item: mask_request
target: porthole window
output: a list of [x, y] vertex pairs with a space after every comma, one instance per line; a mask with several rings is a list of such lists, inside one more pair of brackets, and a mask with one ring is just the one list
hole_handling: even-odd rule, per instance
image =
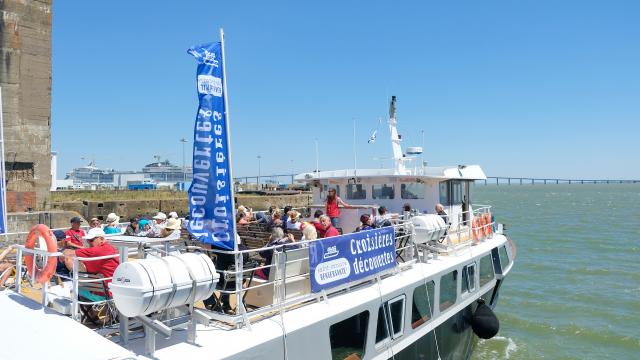
[[342, 360], [348, 358], [360, 359], [364, 358], [369, 316], [369, 311], [365, 311], [334, 324], [330, 326], [329, 330], [332, 359], [338, 359]]

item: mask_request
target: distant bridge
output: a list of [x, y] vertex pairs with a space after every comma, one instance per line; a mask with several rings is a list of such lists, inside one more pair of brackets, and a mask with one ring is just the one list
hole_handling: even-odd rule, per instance
[[484, 183], [485, 185], [495, 182], [496, 185], [504, 184], [511, 185], [512, 183], [521, 185], [526, 184], [631, 184], [640, 183], [640, 180], [605, 179], [571, 179], [549, 178], [539, 178], [517, 177], [506, 177], [502, 176], [496, 177], [492, 177], [488, 176]]

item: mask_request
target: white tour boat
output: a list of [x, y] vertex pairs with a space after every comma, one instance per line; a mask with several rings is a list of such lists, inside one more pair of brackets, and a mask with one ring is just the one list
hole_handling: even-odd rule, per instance
[[[0, 329], [4, 350], [0, 358], [165, 359], [464, 359], [469, 358], [477, 337], [489, 338], [498, 332], [498, 322], [491, 310], [496, 306], [501, 286], [515, 259], [515, 246], [492, 217], [492, 208], [472, 203], [469, 190], [473, 181], [486, 179], [480, 166], [431, 167], [411, 164], [423, 149], [411, 148], [404, 154], [396, 127], [395, 96], [390, 103], [389, 127], [395, 167], [388, 169], [356, 169], [304, 173], [295, 178], [312, 186], [314, 207], [322, 207], [327, 189], [334, 188], [352, 206], [341, 209], [340, 222], [344, 235], [328, 239], [298, 241], [293, 244], [265, 247], [262, 242], [269, 232], [255, 224], [237, 230], [249, 249], [229, 251], [159, 239], [116, 237], [111, 243], [119, 248], [120, 265], [113, 276], [111, 295], [88, 299], [82, 292], [101, 286], [103, 278], [87, 278], [77, 272], [63, 278], [60, 286], [47, 281], [38, 287], [38, 268], [61, 254], [47, 250], [43, 240], [41, 249], [18, 248], [17, 269], [24, 269], [22, 258], [31, 256], [33, 271], [17, 271], [16, 288], [0, 292], [0, 310], [4, 324]], [[362, 213], [374, 213], [381, 204], [391, 212], [389, 227], [350, 234]], [[102, 323], [85, 326], [89, 312], [96, 314]], [[37, 302], [24, 295], [29, 287], [39, 289]], [[270, 264], [256, 261], [265, 250], [273, 255]], [[433, 211], [438, 202], [444, 205], [447, 221]], [[269, 270], [266, 280], [256, 276], [257, 269]], [[229, 297], [229, 309], [220, 306], [225, 295]], [[201, 304], [206, 298], [215, 302], [208, 308]], [[404, 212], [406, 203], [413, 210]], [[217, 269], [211, 259], [217, 257]], [[368, 251], [376, 256], [366, 257]]]

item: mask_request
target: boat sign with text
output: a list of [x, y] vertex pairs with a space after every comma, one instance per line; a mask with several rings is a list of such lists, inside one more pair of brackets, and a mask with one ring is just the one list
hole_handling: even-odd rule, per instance
[[311, 290], [316, 292], [367, 277], [394, 267], [396, 263], [395, 248], [395, 234], [392, 227], [388, 227], [328, 238], [310, 244], [309, 251], [309, 257], [311, 272]]

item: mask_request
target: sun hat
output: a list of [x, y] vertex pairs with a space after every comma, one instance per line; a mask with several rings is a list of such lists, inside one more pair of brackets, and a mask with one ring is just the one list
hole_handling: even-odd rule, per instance
[[84, 238], [86, 240], [91, 240], [97, 237], [103, 237], [105, 236], [105, 232], [100, 228], [91, 228], [87, 233]]
[[119, 216], [118, 216], [114, 213], [109, 213], [105, 221], [105, 222], [109, 224], [114, 223], [118, 223], [120, 218]]
[[289, 214], [290, 214], [290, 218], [297, 221], [300, 217], [300, 213], [295, 210], [291, 210]]
[[166, 223], [165, 228], [166, 229], [175, 230], [180, 229], [180, 223], [178, 220], [178, 219], [173, 218], [169, 218]]
[[163, 212], [159, 212], [152, 218], [158, 220], [163, 220], [163, 221], [167, 219], [167, 218], [166, 214], [162, 213]]
[[175, 211], [171, 211], [173, 212], [170, 212], [168, 216], [170, 217], [168, 218], [171, 218], [178, 219], [178, 215]]

